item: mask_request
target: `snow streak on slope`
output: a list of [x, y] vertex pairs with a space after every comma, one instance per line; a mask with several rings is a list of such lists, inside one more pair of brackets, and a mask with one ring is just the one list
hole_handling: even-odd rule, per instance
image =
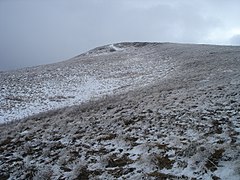
[[[71, 83], [72, 79], [66, 79], [66, 81], [60, 81], [52, 80], [41, 82], [40, 86], [33, 85], [23, 91], [18, 87], [21, 85], [17, 85], [19, 90], [13, 88], [13, 91], [9, 91], [9, 88], [3, 88], [7, 90], [7, 93], [2, 93], [2, 102], [1, 117], [0, 121], [5, 122], [11, 120], [18, 119], [41, 112], [62, 107], [79, 104], [92, 98], [97, 97], [104, 94], [111, 94], [114, 88], [118, 87], [116, 82], [114, 82], [114, 79], [98, 80], [93, 77], [89, 77], [85, 76], [80, 78], [74, 78], [75, 83]], [[76, 81], [80, 82], [79, 83], [79, 87], [77, 86]], [[28, 92], [32, 92], [31, 94]]]

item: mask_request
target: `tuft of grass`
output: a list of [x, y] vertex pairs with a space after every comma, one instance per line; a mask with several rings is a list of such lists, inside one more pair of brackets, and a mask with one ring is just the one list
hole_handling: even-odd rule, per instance
[[219, 160], [220, 159], [222, 158], [223, 154], [225, 151], [224, 149], [217, 149], [219, 150], [214, 150], [216, 151], [212, 154], [211, 155], [208, 159], [205, 165], [205, 167], [213, 172], [213, 171], [217, 170], [217, 168]]
[[0, 179], [3, 180], [7, 180], [11, 177], [9, 176], [11, 175], [7, 174], [0, 173]]
[[146, 174], [150, 177], [154, 177], [152, 178], [162, 180], [177, 179], [187, 179], [185, 180], [190, 179], [188, 177], [184, 176], [179, 177], [177, 176], [172, 175], [159, 172], [156, 171], [148, 174]]
[[112, 177], [119, 178], [122, 176], [132, 172], [137, 169], [135, 168], [128, 168], [118, 167], [120, 168], [117, 168], [113, 169], [107, 171], [110, 172], [111, 176], [112, 175], [114, 176]]
[[133, 160], [129, 159], [127, 154], [125, 154], [121, 157], [119, 159], [116, 155], [116, 154], [111, 155], [113, 156], [108, 157], [107, 164], [106, 168], [107, 167], [122, 167], [129, 164], [133, 163]]
[[103, 141], [115, 139], [117, 135], [113, 133], [108, 133], [110, 134], [103, 135], [98, 138], [98, 141]]
[[90, 175], [91, 175], [91, 173], [88, 169], [87, 166], [81, 165], [77, 166], [74, 170], [74, 175], [73, 179], [76, 180], [88, 180]]
[[10, 144], [13, 138], [8, 136], [6, 138], [0, 141], [0, 146], [4, 146]]
[[169, 156], [163, 156], [163, 157], [159, 155], [154, 155], [153, 159], [152, 160], [156, 166], [160, 169], [165, 169], [163, 168], [170, 169], [174, 166], [172, 165], [176, 162], [173, 160], [171, 160], [167, 157]]
[[168, 144], [155, 143], [155, 144], [153, 145], [159, 149], [161, 149], [166, 150], [168, 147], [167, 148]]
[[20, 101], [24, 101], [23, 97], [17, 96], [8, 96], [4, 98], [7, 100], [16, 101], [22, 102]]

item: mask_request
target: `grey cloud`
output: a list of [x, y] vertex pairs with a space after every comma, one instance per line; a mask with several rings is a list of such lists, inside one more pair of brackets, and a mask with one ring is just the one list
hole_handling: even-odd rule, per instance
[[[237, 26], [236, 21], [227, 22], [228, 17], [238, 16], [235, 7], [240, 4], [239, 2], [233, 0], [231, 5], [225, 1], [212, 1], [182, 0], [184, 1], [170, 0], [166, 1], [160, 0], [151, 0], [147, 1], [141, 0], [100, 0], [84, 0], [80, 1], [76, 0], [44, 0], [40, 1], [36, 0], [0, 0], [0, 69], [8, 69], [43, 64], [60, 61], [72, 57], [97, 46], [115, 42], [128, 41], [161, 41], [176, 42], [199, 43], [204, 42], [209, 33], [227, 26]], [[224, 4], [227, 8], [233, 7], [232, 11], [223, 13]], [[219, 15], [220, 10], [223, 15]]]
[[230, 40], [230, 43], [233, 45], [240, 45], [240, 34], [238, 35], [233, 36]]

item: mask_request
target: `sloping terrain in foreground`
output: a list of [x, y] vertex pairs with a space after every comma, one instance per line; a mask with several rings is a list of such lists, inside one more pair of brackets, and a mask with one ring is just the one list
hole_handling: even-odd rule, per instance
[[[104, 78], [114, 78], [118, 80], [122, 77], [126, 79], [127, 86], [120, 84], [119, 89], [115, 89], [117, 94], [103, 97], [77, 105], [47, 112], [32, 116], [20, 121], [0, 126], [0, 179], [117, 179], [240, 179], [240, 47], [151, 43], [122, 43], [95, 49], [72, 60], [62, 62], [66, 65], [72, 63], [81, 65], [82, 61], [88, 61], [90, 66], [100, 60], [102, 64], [100, 70], [96, 70], [99, 78], [103, 73]], [[124, 74], [123, 64], [127, 64], [128, 74]], [[119, 58], [119, 71], [115, 65]], [[114, 76], [110, 74], [111, 68], [115, 68], [113, 72]], [[142, 62], [144, 66], [139, 67]], [[134, 66], [140, 68], [130, 68]]]

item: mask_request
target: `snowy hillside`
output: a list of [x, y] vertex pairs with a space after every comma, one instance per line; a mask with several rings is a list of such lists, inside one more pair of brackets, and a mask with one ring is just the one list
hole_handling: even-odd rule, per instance
[[0, 123], [7, 122], [45, 111], [79, 104], [82, 102], [108, 94], [114, 94], [147, 85], [165, 76], [170, 73], [173, 66], [169, 56], [161, 55], [154, 57], [155, 49], [152, 49], [153, 44], [146, 48], [137, 48], [137, 42], [134, 47], [129, 44], [110, 45], [97, 48], [85, 54], [60, 63], [23, 69], [16, 71], [0, 73], [0, 82], [1, 86], [0, 93]]
[[1, 122], [9, 121], [27, 116], [34, 115], [16, 122], [0, 125], [0, 179], [223, 179], [240, 180], [240, 47], [178, 44], [164, 43], [120, 43], [100, 47], [64, 62], [55, 64], [1, 73]]

